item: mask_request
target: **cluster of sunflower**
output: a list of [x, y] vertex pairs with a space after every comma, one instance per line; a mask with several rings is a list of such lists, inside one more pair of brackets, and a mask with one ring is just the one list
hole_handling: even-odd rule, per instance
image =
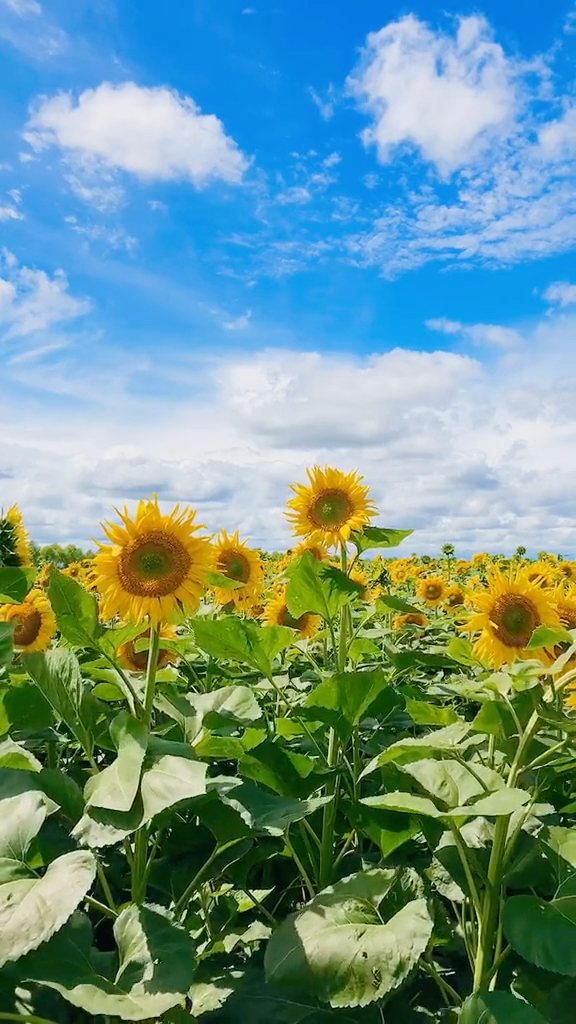
[[[149, 630], [159, 628], [166, 639], [174, 638], [176, 624], [196, 610], [207, 591], [217, 607], [262, 619], [264, 623], [290, 626], [303, 637], [313, 637], [323, 625], [319, 616], [307, 613], [296, 619], [291, 616], [286, 599], [287, 572], [292, 561], [308, 550], [320, 561], [330, 563], [332, 552], [345, 549], [353, 532], [361, 532], [378, 512], [368, 489], [358, 474], [316, 466], [308, 471], [308, 482], [292, 485], [293, 494], [285, 514], [301, 544], [280, 560], [267, 559], [238, 536], [222, 531], [216, 539], [207, 535], [192, 509], [176, 506], [168, 516], [160, 511], [157, 498], [140, 502], [133, 518], [125, 507], [116, 521], [102, 524], [107, 540], [92, 561], [71, 566], [65, 571], [98, 595], [102, 620], [144, 624]], [[456, 559], [452, 545], [445, 545], [442, 558], [418, 557], [385, 560], [379, 555], [363, 569], [353, 562], [348, 574], [363, 587], [367, 601], [390, 587], [419, 601], [422, 608], [395, 617], [394, 628], [426, 627], [431, 610], [454, 613], [456, 627], [474, 634], [474, 653], [481, 662], [496, 669], [519, 658], [539, 658], [549, 664], [559, 651], [528, 647], [536, 627], [576, 629], [576, 564], [542, 552], [536, 561], [526, 561], [520, 550], [512, 559], [480, 553], [470, 560]], [[21, 604], [0, 604], [0, 619], [13, 622], [15, 648], [27, 652], [46, 649], [56, 632], [56, 620], [40, 579]], [[19, 510], [14, 506], [0, 517], [0, 567], [31, 566], [30, 547]], [[121, 651], [126, 664], [136, 672], [145, 669], [146, 652], [136, 652], [133, 641]], [[568, 699], [576, 709], [576, 692]]]

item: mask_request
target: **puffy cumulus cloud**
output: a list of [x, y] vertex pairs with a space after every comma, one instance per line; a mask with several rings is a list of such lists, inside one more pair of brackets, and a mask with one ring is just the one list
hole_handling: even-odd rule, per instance
[[76, 318], [87, 312], [92, 304], [87, 300], [74, 297], [69, 293], [67, 277], [62, 270], [57, 270], [52, 277], [44, 271], [19, 265], [13, 254], [5, 249], [0, 254], [0, 339], [6, 348], [8, 342], [45, 332], [58, 325]]
[[[364, 357], [311, 351], [267, 350], [240, 357], [237, 352], [195, 358], [172, 349], [167, 355], [91, 349], [37, 357], [32, 388], [29, 375], [8, 362], [0, 378], [0, 467], [2, 502], [20, 501], [35, 539], [88, 541], [99, 534], [98, 522], [116, 506], [156, 492], [167, 507], [178, 500], [190, 502], [209, 531], [238, 528], [256, 544], [277, 549], [291, 542], [283, 513], [290, 482], [305, 479], [306, 466], [319, 462], [362, 471], [373, 490], [383, 524], [416, 529], [406, 548], [432, 552], [451, 539], [464, 553], [480, 548], [511, 551], [522, 542], [533, 552], [545, 547], [576, 556], [573, 526], [576, 485], [572, 468], [576, 431], [576, 354], [573, 344], [576, 316], [553, 310], [525, 334], [522, 350], [491, 349], [488, 357], [480, 347], [474, 357], [453, 351], [418, 352], [400, 348]], [[14, 301], [10, 280], [0, 291], [0, 310]], [[194, 381], [192, 399], [186, 381]]]
[[407, 415], [438, 422], [438, 413], [442, 400], [453, 394], [463, 383], [477, 377], [480, 371], [478, 365], [467, 357], [445, 352], [426, 353], [395, 349], [390, 352], [360, 360], [350, 357], [275, 351], [223, 366], [219, 374], [224, 401], [249, 431], [260, 440], [277, 447], [300, 445], [305, 447], [334, 446], [359, 447], [391, 441], [404, 435]]
[[407, 145], [414, 147], [444, 175], [471, 162], [482, 145], [488, 143], [494, 132], [503, 132], [513, 118], [518, 104], [515, 86], [515, 69], [500, 45], [493, 40], [490, 27], [484, 18], [471, 16], [459, 19], [454, 36], [432, 30], [412, 14], [369, 35], [359, 68], [348, 80], [348, 86], [372, 119], [372, 124], [361, 135], [366, 146], [375, 145], [381, 162], [389, 162], [398, 146]]
[[58, 146], [78, 164], [132, 174], [146, 181], [171, 180], [189, 180], [198, 188], [215, 178], [234, 184], [239, 183], [249, 163], [232, 138], [227, 135], [221, 122], [214, 114], [203, 114], [193, 100], [166, 87], [146, 88], [129, 81], [117, 84], [105, 82], [96, 88], [85, 90], [76, 100], [69, 92], [41, 98], [32, 113], [23, 136], [37, 152], [51, 146]]

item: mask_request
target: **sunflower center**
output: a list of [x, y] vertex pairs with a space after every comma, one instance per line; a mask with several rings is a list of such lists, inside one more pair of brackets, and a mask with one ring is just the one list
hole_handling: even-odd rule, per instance
[[304, 627], [306, 620], [307, 613], [303, 613], [299, 618], [295, 618], [290, 614], [287, 606], [284, 606], [278, 616], [278, 624], [289, 627], [296, 630], [301, 631]]
[[348, 495], [337, 489], [323, 491], [313, 502], [310, 509], [310, 517], [316, 526], [327, 529], [342, 526], [347, 522], [353, 511], [353, 506]]
[[250, 564], [247, 558], [241, 552], [235, 551], [231, 551], [221, 553], [218, 560], [218, 567], [220, 572], [229, 578], [242, 583], [247, 583], [250, 578]]
[[179, 588], [186, 578], [191, 565], [190, 554], [177, 538], [160, 531], [151, 531], [137, 538], [121, 550], [118, 565], [118, 572], [123, 589], [136, 596], [160, 597], [172, 594]]
[[430, 600], [437, 600], [441, 596], [442, 592], [442, 585], [438, 583], [431, 583], [427, 584], [425, 590], [426, 598]]
[[541, 620], [536, 607], [530, 599], [516, 594], [505, 594], [497, 599], [491, 610], [490, 619], [495, 629], [496, 635], [501, 642], [510, 647], [523, 648], [527, 645], [535, 629], [539, 625]]
[[33, 643], [37, 638], [41, 628], [42, 622], [41, 615], [37, 609], [32, 609], [14, 617], [15, 626], [13, 636], [14, 645], [20, 647], [26, 647]]
[[464, 597], [462, 593], [458, 592], [452, 594], [448, 596], [447, 602], [450, 607], [458, 606], [464, 603]]

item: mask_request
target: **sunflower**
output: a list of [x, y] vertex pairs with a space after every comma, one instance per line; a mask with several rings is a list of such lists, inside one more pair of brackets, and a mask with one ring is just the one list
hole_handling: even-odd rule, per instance
[[28, 535], [25, 529], [22, 515], [18, 506], [14, 504], [6, 513], [0, 513], [0, 567], [28, 567], [32, 566], [30, 545]]
[[423, 613], [414, 612], [398, 615], [393, 619], [393, 626], [395, 630], [401, 630], [407, 625], [414, 625], [424, 628], [428, 623], [428, 617]]
[[527, 569], [520, 569], [506, 578], [499, 569], [493, 569], [490, 576], [488, 588], [472, 597], [477, 610], [461, 628], [468, 631], [481, 632], [474, 644], [474, 650], [479, 659], [491, 664], [496, 669], [519, 658], [543, 657], [548, 659], [548, 653], [543, 649], [526, 649], [535, 629], [541, 625], [560, 628], [560, 618], [549, 597], [536, 582], [530, 582]]
[[490, 556], [485, 552], [480, 552], [473, 555], [471, 561], [471, 565], [475, 567], [484, 565], [490, 561]]
[[561, 576], [567, 580], [572, 582], [576, 581], [576, 565], [574, 562], [566, 561], [560, 561], [556, 567]]
[[98, 543], [100, 550], [94, 559], [94, 582], [103, 599], [102, 608], [104, 617], [109, 620], [116, 616], [132, 622], [148, 620], [151, 626], [156, 626], [182, 611], [191, 612], [198, 606], [212, 561], [212, 551], [209, 538], [193, 536], [202, 527], [194, 523], [195, 511], [177, 505], [169, 515], [162, 515], [155, 495], [153, 500], [141, 501], [133, 520], [125, 507], [124, 513], [117, 512], [122, 522], [102, 524], [104, 531], [112, 545]]
[[576, 590], [566, 593], [558, 589], [554, 603], [562, 626], [569, 630], [576, 629]]
[[314, 636], [322, 626], [321, 616], [306, 612], [296, 619], [289, 612], [286, 595], [286, 588], [284, 588], [267, 603], [262, 618], [267, 625], [276, 625], [287, 626], [297, 631], [301, 638], [309, 638]]
[[[150, 638], [150, 628], [141, 635], [121, 645], [118, 649], [118, 656], [122, 666], [137, 674], [146, 672], [148, 661], [148, 649], [136, 651], [136, 645], [138, 641]], [[158, 655], [157, 669], [161, 669], [178, 660], [178, 655], [170, 650], [160, 647]], [[169, 626], [163, 626], [160, 632], [160, 640], [173, 640], [177, 638], [176, 630]]]
[[21, 604], [12, 604], [0, 605], [0, 621], [13, 623], [14, 627], [13, 636], [13, 644], [15, 649], [22, 653], [31, 653], [45, 651], [48, 647], [57, 630], [56, 618], [50, 603], [42, 590], [32, 589]]
[[292, 550], [291, 557], [293, 559], [300, 557], [306, 552], [310, 552], [317, 561], [324, 563], [330, 561], [330, 556], [326, 547], [321, 542], [313, 542], [309, 540], [305, 540]]
[[443, 604], [450, 610], [456, 611], [464, 605], [465, 601], [465, 594], [461, 587], [457, 584], [452, 584], [446, 588]]
[[62, 574], [81, 581], [83, 570], [81, 562], [72, 562], [67, 566], [61, 570]]
[[289, 501], [286, 515], [292, 526], [294, 534], [303, 536], [312, 542], [332, 546], [346, 543], [353, 531], [361, 531], [377, 513], [374, 503], [369, 497], [369, 488], [361, 483], [363, 478], [356, 472], [346, 474], [335, 468], [315, 466], [312, 470], [307, 470], [309, 485], [302, 484], [290, 485], [296, 496]]
[[557, 567], [547, 561], [541, 559], [529, 564], [524, 567], [527, 580], [532, 583], [536, 583], [541, 586], [548, 586], [558, 579], [559, 574]]
[[231, 603], [236, 607], [244, 608], [247, 604], [252, 604], [261, 587], [264, 575], [264, 568], [261, 557], [258, 552], [248, 547], [246, 543], [240, 541], [238, 530], [230, 537], [223, 529], [215, 545], [215, 571], [222, 575], [243, 585], [234, 589], [229, 589], [222, 587], [215, 587], [215, 595], [217, 603], [224, 605]]
[[436, 607], [444, 600], [447, 588], [445, 582], [439, 575], [434, 577], [427, 577], [420, 580], [417, 585], [416, 590], [417, 596], [431, 607]]

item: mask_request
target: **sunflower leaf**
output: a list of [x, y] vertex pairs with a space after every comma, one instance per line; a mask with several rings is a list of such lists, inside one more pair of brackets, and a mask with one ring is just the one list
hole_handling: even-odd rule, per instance
[[92, 930], [88, 919], [80, 912], [45, 946], [30, 956], [22, 966], [22, 974], [26, 979], [56, 990], [70, 1003], [86, 1011], [92, 1017], [106, 1016], [128, 1020], [157, 1019], [182, 1000], [192, 984], [196, 963], [195, 950], [192, 938], [161, 907], [131, 905], [122, 910], [114, 923], [113, 929], [118, 951], [117, 956], [105, 956], [92, 945]]
[[562, 644], [573, 644], [574, 638], [568, 630], [562, 629], [558, 629], [545, 625], [540, 625], [534, 631], [527, 645], [527, 649], [532, 650], [536, 650], [545, 647], [553, 647]]
[[320, 615], [327, 621], [332, 621], [342, 606], [350, 602], [353, 597], [360, 596], [364, 590], [363, 586], [352, 581], [346, 574], [335, 568], [321, 563], [309, 552], [305, 552], [287, 571], [289, 579], [286, 595], [289, 612], [295, 619], [308, 612]]
[[397, 547], [403, 540], [414, 532], [412, 529], [406, 530], [393, 529], [373, 526], [366, 526], [361, 532], [352, 532], [350, 536], [350, 540], [356, 547], [359, 554], [367, 550], [378, 548], [390, 548]]
[[197, 618], [191, 623], [197, 645], [210, 656], [219, 659], [223, 658], [250, 665], [268, 678], [272, 673], [272, 662], [278, 653], [293, 643], [294, 635], [291, 629], [280, 626], [272, 626], [264, 627], [252, 621], [229, 616], [219, 620]]
[[96, 597], [87, 591], [74, 579], [65, 575], [54, 568], [51, 573], [48, 588], [48, 595], [57, 619], [58, 627], [63, 636], [72, 644], [82, 647], [94, 647], [98, 631], [98, 611]]
[[24, 599], [31, 588], [36, 575], [35, 570], [12, 567], [2, 567], [0, 570], [0, 604], [5, 603], [11, 603], [20, 604]]

